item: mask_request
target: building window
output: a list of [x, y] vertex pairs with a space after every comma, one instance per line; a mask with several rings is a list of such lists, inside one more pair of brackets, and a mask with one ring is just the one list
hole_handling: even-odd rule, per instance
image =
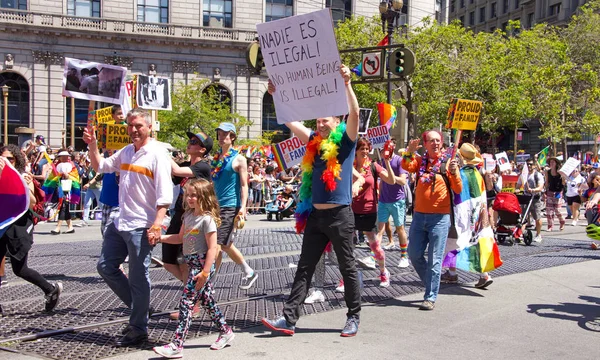
[[6, 8], [22, 10], [27, 10], [27, 0], [0, 0], [0, 8]]
[[504, 22], [504, 24], [503, 22], [501, 28], [503, 32], [506, 32], [506, 30], [508, 26], [508, 22]]
[[480, 14], [479, 18], [480, 22], [481, 23], [485, 22], [486, 18], [485, 20], [486, 14], [486, 9], [487, 8], [484, 7], [480, 8]]
[[562, 3], [558, 3], [549, 7], [549, 16], [556, 15], [561, 11], [561, 7]]
[[473, 11], [469, 13], [469, 25], [471, 26], [475, 25], [475, 12]]
[[266, 4], [265, 13], [266, 14], [265, 21], [267, 22], [291, 16], [293, 16], [293, 0], [266, 0]]
[[515, 7], [513, 8], [518, 9], [519, 9], [520, 5], [520, 0], [515, 0]]
[[[18, 137], [15, 132], [16, 127], [30, 127], [29, 104], [29, 85], [25, 78], [14, 72], [2, 72], [0, 75], [0, 87], [4, 85], [10, 86], [7, 99], [8, 125], [9, 143], [14, 144], [18, 144]], [[4, 100], [2, 99], [0, 103], [2, 110], [4, 107]], [[1, 3], [4, 5], [4, 1]]]
[[455, 8], [455, 1], [453, 1], [455, 0], [451, 1], [450, 8], [450, 12], [453, 13], [454, 13], [456, 9]]
[[490, 26], [490, 31], [491, 33], [495, 32], [496, 28], [497, 27], [492, 26], [491, 28]]
[[204, 96], [214, 97], [215, 102], [223, 104], [229, 107], [231, 112], [232, 97], [228, 89], [222, 85], [216, 84], [210, 84], [204, 88], [202, 92]]
[[288, 127], [284, 125], [278, 124], [275, 112], [275, 108], [273, 98], [267, 91], [263, 97], [262, 114], [262, 132], [269, 131], [274, 132], [274, 136], [272, 140], [272, 143], [280, 142], [290, 137], [290, 131]]
[[529, 13], [527, 16], [527, 26], [528, 28], [532, 28], [534, 24], [534, 13]]
[[460, 0], [460, 8], [464, 8], [465, 6], [465, 0]]
[[503, 14], [508, 12], [509, 10], [509, 0], [503, 0]]
[[465, 23], [464, 25], [465, 18], [464, 16], [460, 16], [459, 19], [459, 20], [462, 26], [463, 25], [464, 27]]
[[137, 13], [137, 20], [141, 22], [168, 23], [168, 0], [138, 0]]
[[473, 4], [474, 2], [474, 0], [470, 0], [470, 4]]
[[491, 8], [490, 17], [492, 19], [497, 17], [497, 3], [495, 2], [491, 4]]
[[231, 28], [233, 27], [232, 6], [232, 0], [204, 0], [203, 5], [203, 26], [212, 27], [220, 27]]
[[100, 17], [100, 0], [68, 0], [67, 5], [67, 14], [69, 15], [83, 17]]
[[326, 0], [326, 7], [331, 9], [333, 21], [336, 24], [341, 21], [351, 18], [352, 12], [352, 0]]

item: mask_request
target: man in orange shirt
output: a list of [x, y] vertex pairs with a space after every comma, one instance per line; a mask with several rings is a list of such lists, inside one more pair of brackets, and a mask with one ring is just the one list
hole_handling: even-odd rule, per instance
[[[451, 223], [450, 215], [452, 196], [452, 191], [459, 194], [462, 189], [462, 183], [457, 162], [454, 158], [448, 162], [447, 170], [442, 175], [443, 167], [442, 136], [438, 131], [433, 130], [423, 133], [422, 137], [426, 151], [422, 157], [415, 152], [420, 148], [419, 139], [410, 140], [407, 150], [403, 154], [402, 167], [410, 173], [416, 173], [416, 179], [413, 217], [409, 232], [409, 240], [408, 255], [414, 267], [425, 286], [424, 300], [419, 309], [424, 310], [433, 310], [439, 290], [442, 263], [447, 238]], [[429, 245], [428, 259], [423, 255]]]

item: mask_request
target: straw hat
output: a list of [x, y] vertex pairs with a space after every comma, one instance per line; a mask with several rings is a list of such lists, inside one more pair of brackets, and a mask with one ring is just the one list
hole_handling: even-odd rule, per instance
[[465, 163], [469, 165], [477, 165], [483, 162], [483, 160], [476, 148], [472, 144], [468, 143], [463, 143], [459, 150], [459, 153]]

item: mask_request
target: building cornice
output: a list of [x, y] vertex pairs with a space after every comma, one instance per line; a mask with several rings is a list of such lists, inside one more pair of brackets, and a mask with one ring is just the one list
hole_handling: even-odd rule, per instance
[[200, 27], [183, 25], [150, 23], [102, 18], [77, 17], [59, 14], [37, 13], [29, 11], [7, 9], [1, 8], [0, 13], [0, 32], [26, 32], [46, 35], [117, 41], [144, 42], [168, 45], [181, 45], [203, 47], [234, 47], [245, 48], [248, 42], [253, 41], [257, 35], [256, 31], [238, 29]]

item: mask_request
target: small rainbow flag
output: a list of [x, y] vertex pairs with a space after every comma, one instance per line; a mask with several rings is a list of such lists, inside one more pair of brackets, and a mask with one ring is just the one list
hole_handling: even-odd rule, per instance
[[397, 110], [393, 105], [385, 103], [378, 103], [377, 106], [380, 121], [380, 125], [387, 125], [388, 130], [394, 126], [397, 116]]
[[[52, 172], [45, 181], [41, 189], [46, 193], [45, 201], [50, 201], [55, 191], [58, 189], [60, 198], [64, 197], [64, 194], [60, 185], [61, 175], [56, 168], [56, 164], [52, 164]], [[68, 175], [68, 179], [72, 180], [72, 186], [71, 188], [69, 201], [72, 203], [79, 203], [80, 199], [81, 191], [80, 187], [79, 176], [76, 166], [73, 163], [73, 167], [71, 171]]]
[[460, 250], [454, 250], [449, 252], [444, 259], [442, 266], [445, 267], [456, 268], [472, 272], [480, 273], [492, 271], [500, 267], [503, 263], [500, 257], [499, 249], [493, 237], [487, 236], [480, 237], [478, 243]]
[[2, 171], [2, 175], [0, 178], [0, 204], [3, 204], [0, 207], [0, 232], [17, 220], [29, 209], [29, 191], [23, 179], [14, 167], [5, 161], [6, 165]]

